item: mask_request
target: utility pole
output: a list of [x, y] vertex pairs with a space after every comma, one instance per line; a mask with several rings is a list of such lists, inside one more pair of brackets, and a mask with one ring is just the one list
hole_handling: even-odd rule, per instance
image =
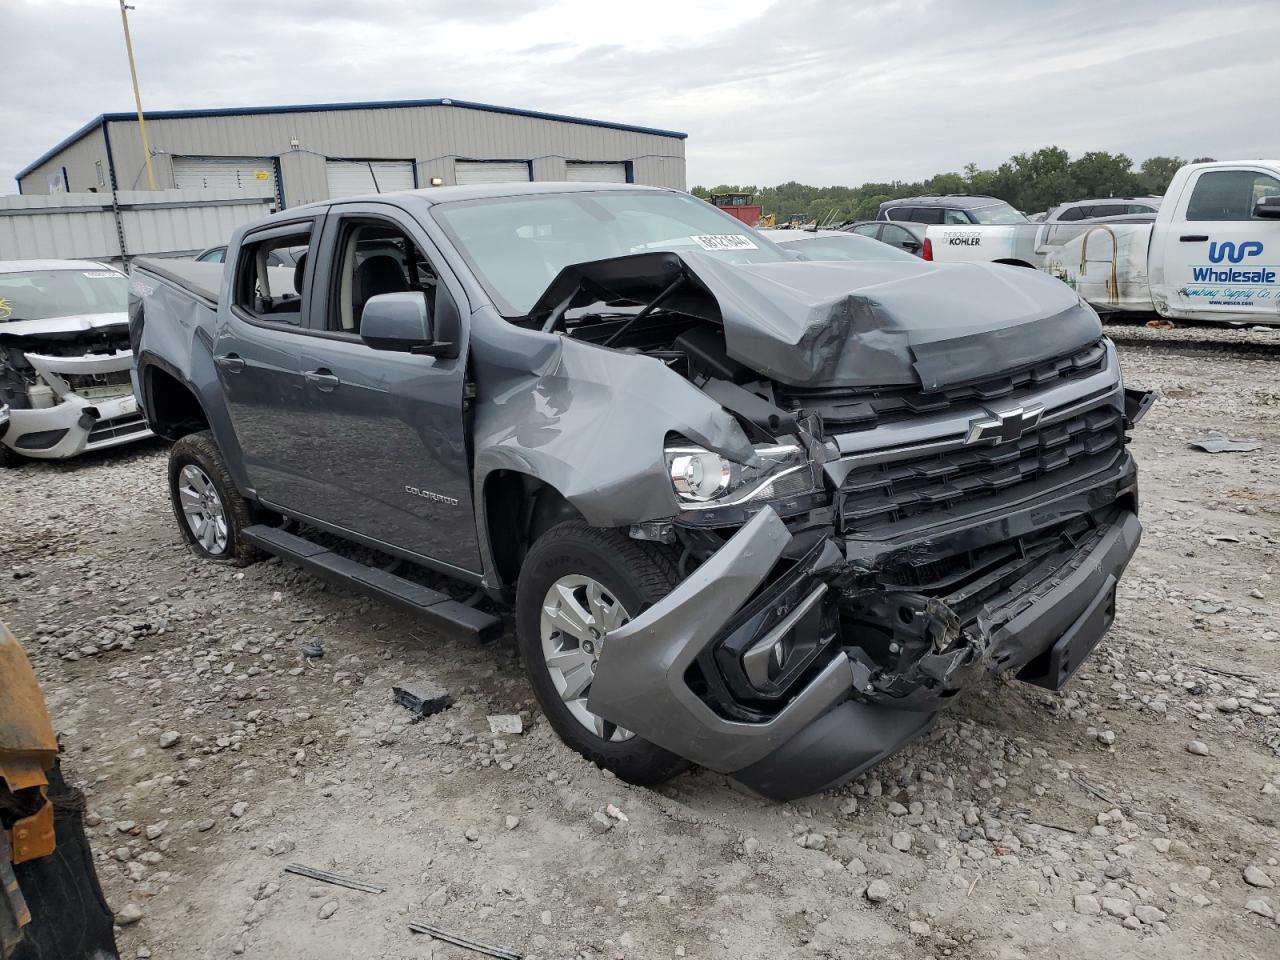
[[124, 0], [120, 0], [120, 9], [138, 119], [142, 149], [144, 153], [149, 189], [155, 191], [156, 187], [152, 159], [149, 147], [134, 58], [129, 27], [127, 11], [135, 8], [126, 4]]

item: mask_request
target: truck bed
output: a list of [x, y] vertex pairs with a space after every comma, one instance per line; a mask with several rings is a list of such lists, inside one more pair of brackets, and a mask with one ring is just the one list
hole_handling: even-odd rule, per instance
[[132, 269], [144, 271], [174, 284], [216, 310], [221, 289], [224, 265], [171, 258], [137, 258], [132, 261]]

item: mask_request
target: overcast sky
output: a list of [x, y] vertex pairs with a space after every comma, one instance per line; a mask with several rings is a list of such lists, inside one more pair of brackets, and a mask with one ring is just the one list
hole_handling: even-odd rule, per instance
[[[1156, 0], [647, 0], [627, 4], [601, 0], [136, 0], [131, 22], [145, 108], [192, 108], [377, 99], [450, 97], [687, 131], [688, 184], [773, 184], [790, 179], [821, 185], [918, 178], [974, 162], [988, 167], [1018, 152], [1056, 143], [1075, 154], [1089, 149], [1230, 159], [1280, 155], [1279, 1]], [[98, 114], [133, 109], [117, 0], [0, 0], [3, 77], [0, 91], [0, 192], [15, 192], [14, 173]]]

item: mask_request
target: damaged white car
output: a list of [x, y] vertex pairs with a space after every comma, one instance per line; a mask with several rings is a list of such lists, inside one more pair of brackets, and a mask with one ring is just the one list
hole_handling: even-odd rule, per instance
[[119, 271], [94, 261], [0, 261], [0, 412], [0, 466], [11, 466], [25, 458], [59, 459], [152, 436], [144, 418], [139, 413], [129, 377], [132, 359], [127, 328], [127, 277]]

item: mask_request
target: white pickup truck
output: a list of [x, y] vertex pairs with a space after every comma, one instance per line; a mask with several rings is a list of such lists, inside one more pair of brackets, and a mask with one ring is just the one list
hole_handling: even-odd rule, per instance
[[1120, 217], [1103, 222], [1007, 227], [929, 227], [926, 236], [926, 255], [937, 261], [986, 261], [1038, 267], [1061, 278], [1099, 310], [1156, 312], [1162, 317], [1235, 323], [1280, 323], [1280, 160], [1193, 163], [1178, 170], [1152, 223], [1150, 217]]

